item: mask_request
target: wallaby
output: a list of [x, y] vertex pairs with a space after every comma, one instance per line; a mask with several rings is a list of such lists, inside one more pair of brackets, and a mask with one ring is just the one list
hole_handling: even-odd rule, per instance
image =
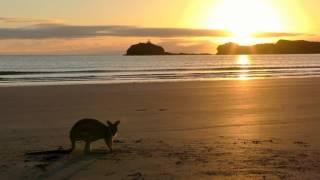
[[94, 119], [82, 119], [77, 122], [72, 128], [70, 132], [70, 139], [72, 147], [71, 146], [70, 152], [71, 152], [75, 149], [76, 141], [83, 141], [85, 142], [85, 146], [84, 151], [86, 153], [90, 152], [90, 143], [96, 141], [100, 139], [104, 139], [107, 145], [111, 152], [112, 152], [112, 148], [113, 140], [114, 139], [116, 135], [118, 130], [118, 126], [120, 123], [120, 121], [116, 121], [115, 123], [111, 123], [110, 121], [107, 121], [108, 126]]

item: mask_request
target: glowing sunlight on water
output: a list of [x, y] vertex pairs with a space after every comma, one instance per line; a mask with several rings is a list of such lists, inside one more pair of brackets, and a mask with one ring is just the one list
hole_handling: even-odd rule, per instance
[[240, 65], [242, 66], [240, 67], [247, 67], [250, 63], [250, 59], [248, 55], [239, 55], [237, 59], [237, 64]]
[[240, 74], [239, 75], [238, 79], [242, 81], [247, 80], [249, 79], [249, 75], [245, 72], [249, 72], [247, 71], [244, 72]]
[[[237, 58], [236, 62], [239, 66], [240, 65], [241, 68], [245, 68], [249, 66], [250, 62], [250, 59], [248, 55], [239, 55]], [[238, 77], [239, 80], [248, 80], [249, 78], [249, 73], [248, 75], [249, 71], [248, 70], [245, 70], [241, 71]]]

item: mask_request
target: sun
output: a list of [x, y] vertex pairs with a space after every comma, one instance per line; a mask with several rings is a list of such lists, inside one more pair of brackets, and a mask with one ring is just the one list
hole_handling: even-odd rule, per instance
[[280, 17], [272, 6], [271, 1], [259, 0], [218, 0], [211, 10], [209, 17], [206, 23], [207, 23], [208, 28], [217, 29], [223, 29], [229, 31], [232, 35], [232, 37], [226, 39], [226, 41], [231, 41], [236, 42], [240, 44], [246, 45], [254, 43], [258, 40], [252, 35], [259, 32], [279, 32], [283, 31], [283, 26]]

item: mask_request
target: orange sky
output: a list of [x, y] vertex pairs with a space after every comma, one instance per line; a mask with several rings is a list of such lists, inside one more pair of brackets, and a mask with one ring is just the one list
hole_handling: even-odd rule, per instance
[[263, 42], [274, 42], [280, 39], [296, 39], [319, 40], [320, 24], [320, 18], [317, 7], [320, 7], [320, 1], [316, 0], [174, 0], [151, 1], [147, 0], [120, 0], [116, 1], [100, 0], [89, 1], [85, 0], [57, 0], [53, 1], [45, 0], [30, 0], [26, 1], [16, 0], [0, 1], [0, 54], [77, 54], [81, 53], [88, 54], [122, 54], [130, 44], [149, 39], [164, 46], [168, 51], [177, 52], [194, 52], [199, 53], [204, 52], [215, 53], [216, 45], [230, 41], [234, 41], [241, 44], [251, 44]]

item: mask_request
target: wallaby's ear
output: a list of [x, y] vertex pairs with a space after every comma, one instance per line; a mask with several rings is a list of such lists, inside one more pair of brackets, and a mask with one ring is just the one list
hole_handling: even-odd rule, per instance
[[113, 124], [108, 120], [107, 119], [107, 124], [110, 126]]
[[119, 125], [120, 123], [120, 121], [116, 121], [115, 124], [115, 125]]

